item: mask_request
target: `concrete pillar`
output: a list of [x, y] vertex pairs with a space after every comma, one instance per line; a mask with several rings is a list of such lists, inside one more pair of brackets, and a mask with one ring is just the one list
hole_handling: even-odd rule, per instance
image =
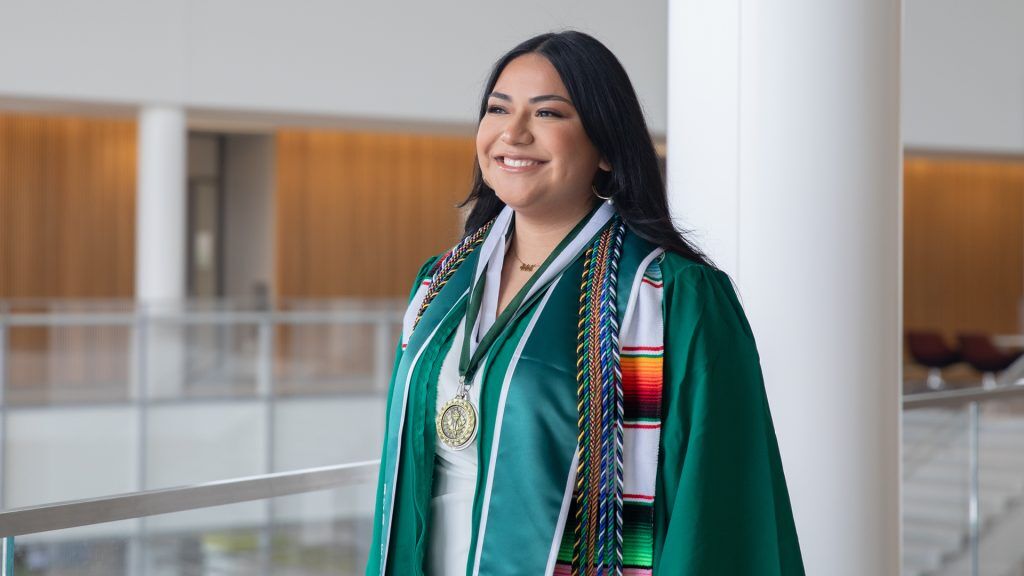
[[186, 269], [187, 199], [185, 186], [186, 170], [186, 115], [181, 107], [151, 106], [140, 110], [138, 121], [138, 174], [135, 271], [136, 304], [149, 312], [144, 330], [142, 354], [135, 357], [142, 363], [147, 396], [173, 396], [179, 394], [183, 386], [184, 364], [184, 331], [180, 325], [159, 320], [161, 314], [173, 314], [181, 309], [186, 297]]
[[901, 7], [899, 0], [852, 1], [784, 0], [780, 2], [680, 0], [669, 3], [668, 179], [672, 208], [682, 227], [697, 230], [693, 237], [733, 277], [756, 336], [808, 575], [898, 575], [900, 567], [900, 445], [901, 219], [900, 51]]
[[138, 177], [136, 247], [136, 296], [139, 301], [150, 303], [179, 302], [185, 298], [186, 197], [185, 182], [186, 122], [184, 110], [177, 107], [152, 106], [140, 110], [138, 128]]

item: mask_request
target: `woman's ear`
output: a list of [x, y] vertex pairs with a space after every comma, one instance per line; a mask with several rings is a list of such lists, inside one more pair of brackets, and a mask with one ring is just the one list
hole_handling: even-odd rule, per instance
[[602, 170], [606, 172], [611, 172], [612, 170], [610, 163], [606, 159], [602, 157], [599, 162], [598, 167]]

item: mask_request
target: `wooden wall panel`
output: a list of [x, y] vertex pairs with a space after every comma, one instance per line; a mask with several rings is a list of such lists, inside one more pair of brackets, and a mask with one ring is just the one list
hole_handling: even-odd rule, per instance
[[136, 149], [136, 130], [134, 121], [19, 115], [0, 115], [0, 298], [131, 298], [133, 294]]
[[904, 300], [904, 322], [907, 329], [936, 329], [951, 337], [958, 332], [1018, 333], [1021, 329], [1019, 308], [1024, 298], [1024, 161], [944, 156], [908, 156], [905, 161]]
[[282, 298], [407, 297], [415, 272], [428, 256], [438, 253], [459, 240], [461, 221], [455, 205], [468, 193], [475, 155], [473, 138], [412, 135], [289, 130], [276, 134], [276, 263], [277, 295]]
[[[0, 114], [0, 299], [99, 298], [129, 298], [133, 297], [136, 157], [136, 129], [134, 121], [12, 114]], [[40, 400], [39, 387], [72, 384], [87, 378], [122, 381], [126, 367], [96, 360], [100, 351], [122, 350], [128, 341], [125, 329], [101, 328], [19, 328], [10, 330], [8, 375], [11, 386], [9, 399], [16, 402], [20, 392], [32, 392]]]

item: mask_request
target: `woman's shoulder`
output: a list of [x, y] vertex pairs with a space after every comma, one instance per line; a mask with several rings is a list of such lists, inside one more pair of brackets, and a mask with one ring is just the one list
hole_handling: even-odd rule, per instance
[[430, 277], [437, 262], [442, 258], [445, 253], [433, 255], [425, 260], [421, 266], [416, 276], [415, 284], [419, 283], [425, 279]]
[[731, 278], [723, 271], [707, 263], [698, 261], [671, 250], [666, 250], [657, 260], [652, 263], [648, 270], [656, 266], [665, 283], [666, 288], [681, 289], [701, 292], [725, 290], [734, 294]]
[[709, 336], [731, 340], [738, 336], [752, 339], [753, 335], [732, 280], [727, 273], [709, 264], [696, 261], [676, 252], [666, 251], [656, 262], [663, 280], [664, 292], [664, 311], [666, 326], [688, 326], [704, 332]]
[[441, 254], [430, 256], [421, 265], [412, 283], [408, 299], [411, 301], [414, 297], [419, 287], [431, 277], [434, 269], [438, 261], [443, 257], [444, 253]]

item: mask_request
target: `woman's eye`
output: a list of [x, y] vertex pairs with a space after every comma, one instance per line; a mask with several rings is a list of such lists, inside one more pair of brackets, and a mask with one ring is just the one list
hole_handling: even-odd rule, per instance
[[492, 105], [487, 108], [487, 113], [503, 113], [504, 109], [500, 106]]
[[543, 117], [562, 117], [561, 113], [551, 110], [541, 110], [536, 114]]

